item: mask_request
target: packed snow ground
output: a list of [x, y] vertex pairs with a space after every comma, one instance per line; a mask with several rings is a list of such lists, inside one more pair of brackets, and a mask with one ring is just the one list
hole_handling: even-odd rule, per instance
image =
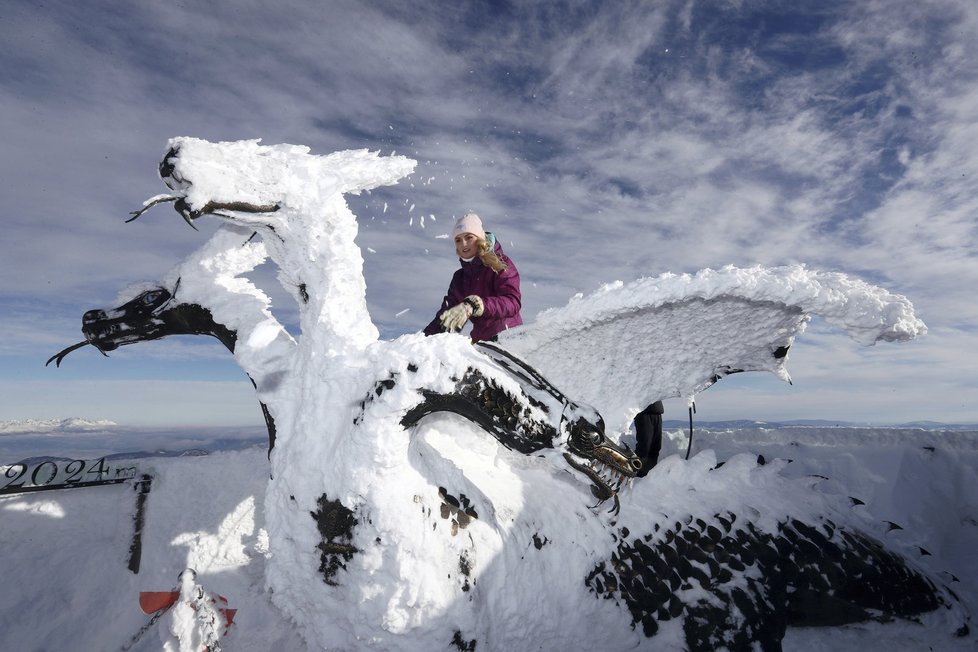
[[[23, 422], [0, 427], [0, 459], [5, 465], [27, 458], [91, 459], [108, 455], [130, 460], [154, 478], [146, 506], [139, 574], [127, 570], [137, 495], [130, 484], [0, 496], [0, 574], [5, 588], [0, 594], [0, 624], [5, 650], [157, 650], [177, 644], [170, 633], [174, 618], [170, 612], [144, 631], [151, 618], [139, 609], [139, 592], [173, 590], [183, 569], [196, 568], [199, 585], [213, 595], [223, 595], [237, 612], [222, 649], [260, 652], [276, 649], [300, 652], [308, 649], [293, 623], [273, 605], [263, 583], [268, 551], [263, 504], [269, 473], [263, 430], [156, 431], [86, 424], [31, 430]], [[973, 612], [978, 610], [978, 453], [978, 432], [904, 429], [795, 427], [772, 429], [707, 430], [695, 428], [693, 455], [711, 448], [720, 461], [743, 451], [792, 460], [784, 474], [825, 476], [818, 489], [861, 499], [866, 505], [852, 507], [869, 519], [890, 521], [903, 527], [886, 535], [896, 547], [922, 546], [931, 554], [918, 561], [944, 578], [955, 575], [952, 587]], [[886, 625], [859, 625], [833, 630], [788, 630], [784, 650], [891, 650], [971, 649], [973, 638], [920, 641], [920, 627], [900, 621]], [[668, 430], [662, 457], [684, 455], [688, 436], [684, 430]], [[512, 591], [520, 591], [520, 577], [511, 576]], [[582, 590], [581, 600], [595, 600]]]

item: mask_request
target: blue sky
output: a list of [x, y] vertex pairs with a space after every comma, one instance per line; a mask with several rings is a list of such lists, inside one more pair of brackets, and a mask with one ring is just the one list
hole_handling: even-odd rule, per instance
[[[978, 359], [978, 189], [978, 6], [972, 0], [829, 2], [238, 2], [131, 3], [15, 0], [0, 7], [0, 116], [4, 235], [0, 249], [0, 419], [107, 418], [128, 425], [233, 425], [262, 423], [251, 386], [216, 340], [187, 337], [120, 349], [106, 359], [90, 347], [71, 354], [60, 369], [43, 366], [48, 357], [79, 339], [82, 312], [112, 304], [127, 284], [157, 279], [200, 244], [214, 224], [195, 232], [164, 208], [124, 224], [144, 199], [164, 191], [155, 169], [169, 137], [188, 135], [217, 141], [250, 138], [309, 145], [316, 154], [359, 147], [408, 155], [419, 161], [415, 174], [396, 187], [349, 200], [360, 220], [370, 312], [385, 338], [418, 330], [431, 318], [456, 263], [445, 235], [454, 217], [476, 209], [514, 258], [524, 280], [524, 319], [606, 282], [727, 265], [804, 263], [812, 268], [846, 272], [910, 297], [931, 332], [918, 342], [863, 348], [816, 320], [788, 358], [794, 386], [748, 375], [726, 379], [697, 399], [700, 419], [821, 418], [889, 423], [920, 419], [978, 423], [974, 366]], [[290, 310], [266, 269], [276, 308]], [[667, 416], [682, 418], [686, 406], [676, 404]]]

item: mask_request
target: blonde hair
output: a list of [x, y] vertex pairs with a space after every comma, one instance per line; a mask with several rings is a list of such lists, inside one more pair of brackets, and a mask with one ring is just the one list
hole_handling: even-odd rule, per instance
[[478, 256], [482, 263], [498, 274], [508, 269], [508, 266], [493, 251], [488, 238], [480, 238], [478, 242], [479, 250]]

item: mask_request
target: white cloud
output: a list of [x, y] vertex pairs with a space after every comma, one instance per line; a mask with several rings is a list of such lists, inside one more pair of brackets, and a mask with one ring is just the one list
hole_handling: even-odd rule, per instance
[[[356, 146], [417, 157], [418, 172], [400, 186], [351, 200], [362, 220], [359, 244], [376, 252], [366, 262], [370, 308], [391, 330], [423, 327], [443, 293], [454, 263], [450, 245], [437, 238], [462, 211], [475, 208], [498, 231], [524, 276], [524, 318], [608, 281], [728, 264], [804, 262], [810, 266], [848, 271], [911, 296], [938, 332], [976, 321], [974, 306], [978, 156], [975, 150], [978, 8], [966, 0], [821, 4], [816, 14], [745, 21], [748, 10], [763, 15], [763, 6], [743, 4], [654, 6], [641, 2], [600, 3], [564, 13], [541, 3], [519, 3], [508, 16], [482, 16], [482, 4], [322, 3], [297, 0], [265, 6], [218, 1], [206, 5], [150, 4], [119, 14], [110, 3], [51, 3], [3, 8], [0, 36], [4, 37], [0, 171], [7, 184], [4, 239], [0, 239], [0, 301], [36, 301], [46, 305], [38, 322], [5, 316], [4, 356], [34, 348], [36, 357], [76, 341], [81, 311], [107, 303], [128, 283], [157, 278], [207, 237], [188, 228], [169, 208], [157, 208], [130, 225], [121, 223], [145, 198], [164, 191], [155, 170], [168, 136], [190, 135], [216, 140], [248, 138], [308, 144], [318, 153]], [[970, 369], [936, 343], [920, 349], [939, 360], [944, 377], [966, 382]], [[829, 368], [848, 362], [844, 346], [823, 356]], [[418, 215], [436, 215], [438, 221], [421, 230]]]

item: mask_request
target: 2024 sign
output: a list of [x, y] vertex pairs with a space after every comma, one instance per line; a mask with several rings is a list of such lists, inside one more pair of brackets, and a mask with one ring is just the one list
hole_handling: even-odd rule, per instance
[[32, 463], [23, 462], [1, 466], [4, 484], [0, 488], [0, 495], [7, 494], [121, 483], [135, 479], [138, 469], [133, 465], [107, 462], [104, 457], [97, 460], [48, 460]]

